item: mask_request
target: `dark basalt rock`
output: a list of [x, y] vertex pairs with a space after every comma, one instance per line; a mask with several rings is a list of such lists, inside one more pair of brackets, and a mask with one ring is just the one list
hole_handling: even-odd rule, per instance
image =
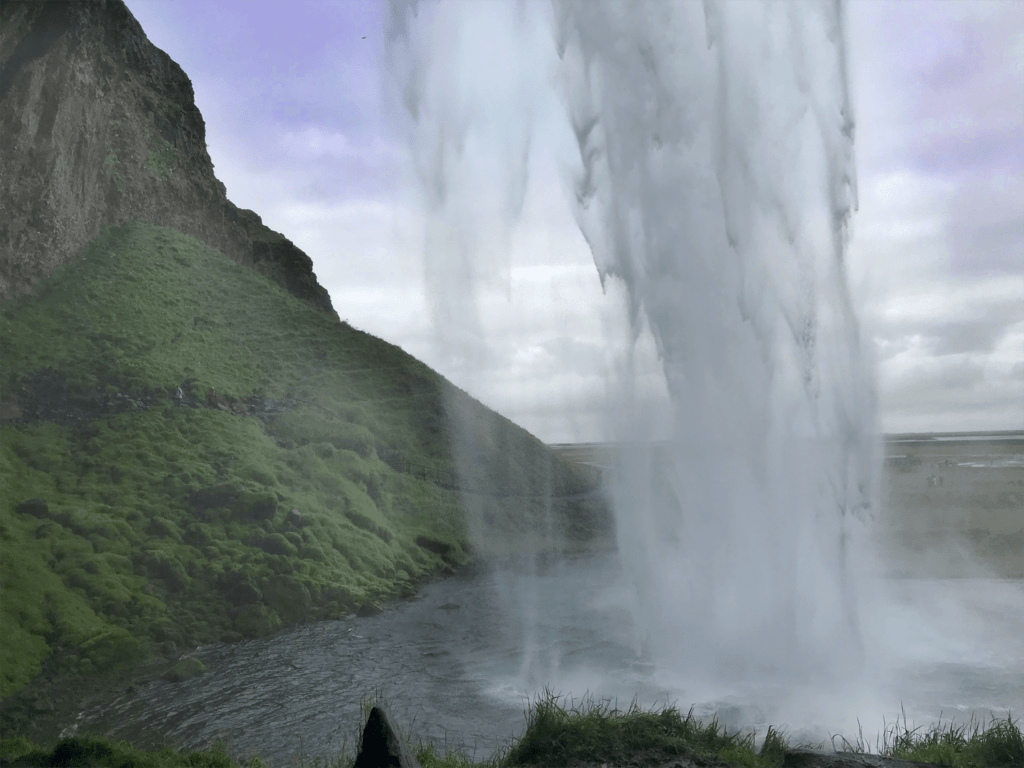
[[18, 504], [15, 508], [15, 512], [45, 519], [49, 517], [49, 509], [46, 501], [38, 498], [32, 498]]
[[237, 607], [258, 604], [262, 598], [261, 592], [247, 580], [244, 574], [236, 572], [231, 572], [221, 577], [217, 585], [222, 595], [228, 602]]
[[416, 537], [415, 543], [420, 547], [428, 551], [444, 557], [449, 554], [452, 548], [451, 545], [423, 535]]
[[242, 491], [229, 484], [221, 484], [196, 490], [189, 495], [189, 504], [196, 513], [200, 513], [208, 509], [222, 507], [228, 507], [236, 502]]
[[380, 706], [374, 706], [370, 711], [368, 719], [361, 736], [359, 750], [353, 768], [420, 768], [417, 760], [402, 737], [386, 709]]
[[298, 552], [297, 547], [280, 533], [274, 533], [256, 540], [250, 543], [251, 546], [257, 546], [269, 554], [293, 557], [297, 556]]
[[380, 614], [384, 611], [383, 607], [380, 603], [373, 601], [369, 601], [362, 604], [356, 611], [356, 615], [361, 618], [369, 618]]
[[814, 750], [799, 749], [787, 751], [784, 758], [784, 768], [939, 768], [936, 764], [909, 761], [866, 754], [845, 752], [827, 753]]
[[25, 378], [17, 391], [18, 420], [23, 422], [48, 421], [65, 424], [84, 424], [107, 415], [137, 410], [153, 406], [166, 401], [163, 393], [156, 390], [122, 392], [123, 384], [109, 377], [101, 377], [91, 386], [69, 383], [62, 372], [49, 368], [44, 368], [35, 371]]
[[0, 5], [0, 268], [0, 301], [30, 292], [58, 266], [74, 260], [102, 228], [137, 219], [176, 229], [267, 275], [291, 293], [337, 318], [326, 291], [317, 281], [310, 258], [286, 238], [265, 226], [257, 214], [238, 208], [227, 199], [224, 186], [215, 176], [205, 140], [205, 123], [194, 101], [193, 85], [179, 65], [151, 43], [122, 0], [29, 1], [9, 0]]

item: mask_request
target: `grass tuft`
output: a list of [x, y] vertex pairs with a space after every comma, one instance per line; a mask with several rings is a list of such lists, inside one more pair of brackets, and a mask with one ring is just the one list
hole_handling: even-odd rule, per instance
[[626, 711], [620, 711], [607, 700], [597, 701], [587, 696], [580, 703], [548, 692], [532, 705], [527, 714], [527, 729], [501, 761], [506, 766], [562, 766], [574, 763], [599, 763], [618, 764], [636, 760], [639, 755], [652, 760], [694, 756], [754, 768], [761, 766], [781, 766], [785, 745], [778, 732], [771, 729], [760, 754], [754, 749], [754, 734], [729, 733], [715, 718], [706, 724], [694, 717], [692, 709], [684, 715], [675, 707], [650, 710], [642, 710], [634, 700]]
[[1024, 737], [1017, 722], [1009, 715], [1004, 719], [994, 718], [986, 723], [973, 718], [966, 724], [940, 723], [927, 729], [918, 726], [909, 727], [904, 713], [902, 725], [898, 721], [885, 729], [881, 753], [885, 756], [958, 768], [1019, 768], [1024, 765]]

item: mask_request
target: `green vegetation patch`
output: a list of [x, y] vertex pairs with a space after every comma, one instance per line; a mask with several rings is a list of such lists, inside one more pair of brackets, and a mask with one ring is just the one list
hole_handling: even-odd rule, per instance
[[177, 152], [173, 145], [164, 139], [160, 134], [153, 130], [148, 130], [147, 135], [148, 150], [145, 166], [148, 170], [161, 180], [167, 180], [176, 166], [177, 158]]
[[[0, 539], [0, 617], [5, 631], [0, 653], [0, 696], [8, 697], [32, 679], [47, 658], [68, 674], [93, 674], [155, 654], [172, 660], [195, 644], [266, 635], [291, 622], [339, 617], [368, 604], [414, 593], [416, 583], [430, 573], [464, 563], [489, 539], [506, 547], [582, 548], [597, 537], [602, 501], [588, 472], [559, 460], [537, 440], [468, 397], [402, 350], [336, 321], [288, 294], [262, 275], [177, 232], [138, 222], [102, 233], [79, 260], [62, 268], [34, 294], [7, 303], [0, 312], [0, 382], [6, 420], [0, 426]], [[451, 427], [451, 402], [474, 433], [474, 476], [460, 476], [450, 448], [465, 430]]]
[[620, 711], [609, 704], [588, 698], [577, 704], [549, 693], [532, 705], [528, 714], [526, 731], [501, 762], [504, 766], [562, 766], [576, 764], [633, 764], [639, 759], [650, 762], [690, 756], [717, 760], [739, 766], [781, 766], [785, 746], [776, 731], [770, 731], [760, 752], [754, 749], [754, 735], [729, 734], [715, 719], [706, 724], [696, 719], [691, 711], [685, 715], [673, 706], [658, 710], [642, 710], [634, 701], [626, 711]]
[[23, 766], [45, 768], [56, 766], [69, 768], [262, 768], [262, 762], [255, 757], [245, 761], [238, 761], [229, 756], [222, 743], [210, 749], [193, 752], [175, 750], [166, 748], [158, 752], [148, 752], [134, 748], [124, 741], [113, 742], [102, 738], [86, 737], [73, 737], [60, 740], [52, 750], [44, 750], [23, 737], [11, 737], [0, 740], [0, 766]]
[[[1008, 715], [1005, 719], [995, 718], [987, 722], [980, 722], [972, 718], [968, 723], [958, 725], [954, 722], [934, 725], [928, 728], [908, 726], [905, 716], [902, 725], [898, 722], [885, 729], [881, 753], [888, 757], [960, 768], [1010, 768], [1024, 765], [1024, 737], [1017, 722]], [[857, 751], [862, 751], [862, 743], [852, 747]]]
[[[164, 407], [113, 415], [80, 428], [43, 423], [4, 427], [0, 458], [10, 502], [0, 509], [0, 534], [4, 542], [2, 616], [13, 637], [0, 648], [6, 693], [34, 675], [56, 636], [80, 648], [88, 670], [103, 672], [114, 660], [141, 659], [143, 650], [129, 641], [138, 638], [171, 654], [198, 643], [268, 634], [287, 622], [341, 616], [367, 601], [399, 594], [412, 580], [459, 560], [425, 551], [414, 542], [419, 528], [404, 530], [405, 514], [391, 510], [390, 497], [409, 483], [379, 461], [336, 455], [325, 461], [307, 447], [283, 448], [275, 444], [262, 421], [211, 410]], [[464, 535], [457, 498], [430, 508], [453, 552], [462, 553], [457, 537]], [[366, 490], [376, 487], [376, 501]]]

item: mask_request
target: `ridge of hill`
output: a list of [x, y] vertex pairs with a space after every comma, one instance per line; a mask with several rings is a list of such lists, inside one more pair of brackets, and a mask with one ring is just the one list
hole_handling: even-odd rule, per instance
[[595, 470], [564, 461], [530, 434], [488, 409], [397, 347], [339, 321], [307, 255], [227, 199], [205, 147], [205, 128], [185, 72], [150, 42], [121, 0], [9, 0], [0, 9], [0, 426], [0, 728], [48, 740], [74, 716], [75, 698], [142, 670], [177, 678], [200, 671], [183, 654], [197, 644], [267, 635], [290, 623], [378, 611], [384, 601], [413, 595], [419, 582], [473, 560], [610, 546], [613, 531]]
[[[265, 635], [289, 623], [380, 609], [380, 601], [414, 594], [418, 581], [471, 560], [547, 550], [572, 551], [608, 545], [609, 519], [594, 471], [562, 460], [533, 436], [477, 402], [399, 348], [329, 318], [258, 273], [174, 230], [133, 222], [101, 233], [78, 261], [59, 268], [35, 294], [8, 302], [0, 311], [0, 391], [4, 392], [0, 425], [0, 590], [0, 626], [0, 694], [8, 697], [26, 685], [47, 661], [49, 679], [88, 679], [156, 655], [170, 662], [195, 644]], [[451, 461], [454, 442], [476, 460], [462, 469]], [[28, 722], [4, 723], [18, 730]]]
[[191, 81], [177, 63], [151, 43], [122, 0], [6, 0], [0, 6], [0, 252], [0, 302], [30, 292], [60, 265], [74, 260], [103, 228], [138, 219], [179, 230], [272, 278], [286, 290], [337, 319], [327, 291], [317, 282], [311, 259], [285, 237], [265, 226], [256, 212], [240, 209], [227, 199], [224, 185], [216, 178], [205, 140], [205, 123], [195, 103]]

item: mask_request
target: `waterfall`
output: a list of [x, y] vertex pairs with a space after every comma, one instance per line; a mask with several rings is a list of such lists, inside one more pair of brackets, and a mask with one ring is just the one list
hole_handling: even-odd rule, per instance
[[540, 116], [557, 104], [566, 136], [554, 163], [565, 171], [576, 217], [603, 283], [625, 294], [632, 339], [653, 336], [671, 403], [667, 440], [655, 441], [627, 356], [622, 375], [608, 385], [617, 395], [606, 413], [608, 434], [621, 448], [614, 497], [620, 555], [635, 591], [634, 611], [643, 654], [659, 668], [688, 679], [775, 681], [839, 679], [855, 671], [860, 651], [855, 539], [859, 520], [872, 508], [878, 451], [874, 391], [846, 281], [844, 259], [849, 221], [856, 204], [854, 124], [848, 88], [843, 4], [836, 2], [626, 2], [622, 0], [556, 0], [551, 3], [392, 2], [387, 46], [396, 97], [406, 119], [428, 224], [424, 242], [428, 285], [443, 342], [464, 360], [487, 358], [474, 298], [480, 284], [505, 279], [507, 241], [522, 208]]

